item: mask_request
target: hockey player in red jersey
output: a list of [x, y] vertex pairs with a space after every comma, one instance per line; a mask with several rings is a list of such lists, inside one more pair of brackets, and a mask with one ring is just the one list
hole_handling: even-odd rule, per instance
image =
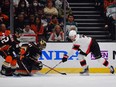
[[109, 64], [109, 63], [106, 59], [102, 58], [100, 57], [102, 57], [101, 54], [99, 46], [95, 39], [94, 39], [90, 37], [84, 36], [86, 35], [81, 35], [76, 33], [75, 30], [71, 30], [69, 33], [69, 37], [72, 41], [73, 42], [73, 46], [71, 52], [69, 52], [69, 53], [64, 55], [62, 59], [62, 62], [66, 62], [69, 56], [70, 57], [74, 52], [78, 51], [79, 52], [78, 56], [79, 62], [80, 60], [80, 64], [83, 68], [83, 71], [79, 73], [82, 74], [88, 74], [89, 70], [88, 66], [84, 57], [86, 56], [91, 52], [93, 54], [94, 54], [95, 59], [99, 61], [98, 62], [104, 65], [104, 66], [109, 68], [110, 69], [110, 73], [114, 74], [114, 70], [113, 66]]
[[17, 31], [14, 35], [11, 35], [11, 34], [7, 36], [2, 38], [0, 41], [0, 51], [1, 55], [5, 60], [2, 65], [1, 70], [1, 74], [4, 75], [8, 76], [12, 76], [14, 71], [15, 71], [17, 67], [16, 68], [17, 61], [19, 50], [19, 45], [20, 41], [17, 39], [21, 36], [20, 35]]

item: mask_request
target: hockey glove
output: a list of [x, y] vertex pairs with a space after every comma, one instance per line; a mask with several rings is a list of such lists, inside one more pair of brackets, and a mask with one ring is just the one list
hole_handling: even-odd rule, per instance
[[65, 54], [62, 59], [62, 62], [66, 62], [68, 58], [69, 57]]
[[38, 70], [42, 70], [43, 66], [43, 63], [40, 61], [36, 62], [35, 62], [34, 66], [35, 65], [36, 68], [37, 66]]

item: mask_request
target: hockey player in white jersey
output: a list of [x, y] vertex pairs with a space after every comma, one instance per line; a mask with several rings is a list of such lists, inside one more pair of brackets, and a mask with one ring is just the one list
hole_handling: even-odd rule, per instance
[[106, 59], [102, 58], [100, 57], [102, 57], [101, 54], [99, 46], [95, 39], [94, 39], [90, 37], [84, 36], [86, 35], [81, 35], [76, 33], [75, 30], [71, 30], [69, 33], [69, 37], [72, 41], [73, 42], [73, 46], [70, 52], [69, 53], [64, 55], [62, 59], [62, 62], [66, 62], [68, 58], [69, 57], [74, 53], [77, 51], [79, 52], [78, 56], [79, 62], [80, 60], [80, 64], [83, 68], [83, 71], [79, 73], [82, 74], [88, 74], [89, 70], [88, 66], [84, 57], [86, 57], [90, 52], [94, 55], [95, 59], [106, 67], [108, 67], [110, 69], [110, 73], [114, 74], [114, 70], [113, 66], [109, 64], [109, 63]]

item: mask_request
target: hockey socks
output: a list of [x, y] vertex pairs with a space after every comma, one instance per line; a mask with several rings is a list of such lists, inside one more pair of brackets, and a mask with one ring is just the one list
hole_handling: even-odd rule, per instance
[[110, 65], [108, 61], [103, 58], [99, 58], [101, 59], [97, 59], [98, 61], [99, 62], [104, 65], [104, 66], [109, 68], [110, 69], [110, 73], [114, 74], [115, 70], [114, 72], [114, 67], [111, 65]]

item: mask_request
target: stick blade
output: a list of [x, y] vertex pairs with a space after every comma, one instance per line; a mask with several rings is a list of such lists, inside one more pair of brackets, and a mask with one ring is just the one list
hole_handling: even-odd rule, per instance
[[60, 73], [63, 75], [68, 75], [65, 73]]

